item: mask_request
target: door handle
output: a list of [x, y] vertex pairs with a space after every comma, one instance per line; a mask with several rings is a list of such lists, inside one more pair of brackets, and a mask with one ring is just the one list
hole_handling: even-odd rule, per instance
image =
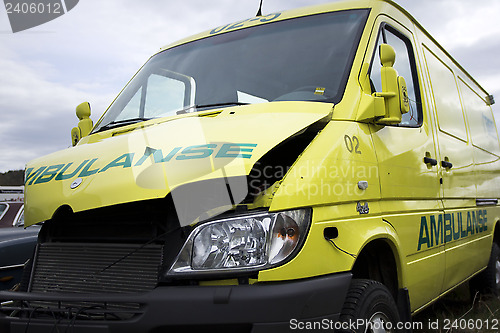
[[447, 161], [441, 161], [441, 166], [445, 168], [450, 169], [454, 166], [453, 165], [451, 162]]
[[426, 156], [425, 158], [424, 156], [424, 162], [425, 164], [429, 164], [433, 166], [436, 166], [437, 164], [437, 160]]

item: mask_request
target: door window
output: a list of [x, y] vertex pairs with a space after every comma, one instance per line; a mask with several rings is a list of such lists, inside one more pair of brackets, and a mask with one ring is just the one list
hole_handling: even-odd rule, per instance
[[396, 53], [396, 60], [394, 66], [400, 76], [404, 77], [407, 87], [410, 104], [410, 109], [408, 113], [402, 115], [402, 120], [399, 126], [408, 127], [419, 127], [422, 123], [422, 115], [419, 90], [413, 51], [409, 39], [390, 26], [386, 24], [381, 28], [377, 42], [376, 51], [372, 61], [371, 71], [370, 75], [373, 93], [382, 91], [381, 78], [381, 68], [379, 52], [379, 47], [382, 43], [391, 45], [394, 49]]

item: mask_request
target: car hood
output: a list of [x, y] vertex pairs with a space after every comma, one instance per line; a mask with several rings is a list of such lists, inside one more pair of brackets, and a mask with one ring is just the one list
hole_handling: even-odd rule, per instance
[[37, 226], [33, 226], [33, 227], [25, 229], [20, 227], [2, 228], [0, 230], [0, 245], [4, 242], [5, 242], [17, 239], [29, 237], [33, 236], [37, 236], [40, 229], [41, 228]]
[[[257, 161], [275, 146], [312, 124], [330, 115], [333, 104], [300, 102], [274, 102], [270, 103], [232, 107], [206, 113], [192, 114], [146, 122], [90, 135], [82, 140], [77, 146], [54, 153], [33, 161], [27, 165], [25, 199], [25, 222], [27, 226], [50, 219], [59, 207], [66, 205], [76, 212], [123, 203], [164, 197], [175, 189], [187, 184], [219, 179], [225, 180], [212, 189], [211, 196], [227, 195], [228, 186], [234, 198], [228, 198], [233, 204], [241, 201], [234, 199], [245, 197], [247, 184], [231, 184], [229, 180], [248, 175]], [[192, 187], [190, 192], [180, 191], [177, 200], [192, 201], [198, 190]], [[217, 188], [224, 188], [218, 194]]]

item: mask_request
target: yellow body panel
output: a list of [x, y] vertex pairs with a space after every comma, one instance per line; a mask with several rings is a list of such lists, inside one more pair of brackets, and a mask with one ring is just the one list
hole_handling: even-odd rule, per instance
[[408, 286], [411, 306], [416, 308], [426, 303], [440, 294], [444, 271], [442, 269], [445, 262], [444, 251], [444, 245], [440, 244], [434, 247], [428, 248], [424, 246], [419, 246], [419, 240], [422, 217], [429, 217], [439, 214], [441, 208], [438, 201], [430, 200], [421, 200], [417, 201], [392, 201], [384, 202], [381, 206], [386, 213], [384, 219], [393, 226], [400, 240], [398, 248], [403, 259], [402, 264], [406, 272], [406, 279], [402, 285]]
[[[339, 231], [339, 238], [335, 239], [335, 244], [347, 252], [355, 255], [370, 241], [375, 239], [384, 238], [391, 242], [395, 243], [395, 234], [388, 224], [384, 223], [381, 218], [376, 216], [360, 219], [356, 218], [352, 219], [337, 221], [314, 221], [306, 241], [301, 252], [293, 260], [279, 267], [263, 271], [259, 273], [259, 281], [276, 281], [294, 279], [306, 278], [340, 272], [349, 271], [354, 263], [355, 259], [348, 255], [339, 251], [323, 237], [323, 230], [328, 227], [336, 227]], [[314, 211], [318, 219], [327, 218], [322, 214], [340, 210], [350, 210], [350, 207], [324, 207]]]
[[446, 266], [443, 287], [443, 291], [451, 289], [487, 265], [489, 257], [483, 254], [491, 252], [492, 235], [489, 231], [494, 228], [492, 224], [489, 220], [489, 217], [499, 212], [495, 208], [496, 212], [491, 209], [474, 209], [466, 209], [446, 210], [445, 218], [451, 215], [451, 231], [444, 235], [450, 239], [444, 246], [446, 255]]
[[[276, 102], [269, 105], [251, 105], [228, 109], [214, 116], [201, 116], [181, 117], [160, 121], [154, 120], [149, 123], [95, 134], [83, 140], [76, 146], [33, 161], [28, 164], [25, 217], [27, 226], [50, 219], [59, 207], [67, 205], [75, 212], [134, 201], [165, 197], [174, 188], [187, 183], [208, 179], [227, 177], [247, 175], [254, 163], [268, 151], [279, 143], [310, 125], [328, 116], [333, 108], [331, 104], [318, 104], [282, 102]], [[82, 179], [81, 184], [73, 189], [71, 185], [77, 179]], [[219, 155], [223, 147], [232, 148], [224, 154]], [[156, 156], [145, 148], [157, 150]]]
[[[321, 134], [304, 152], [302, 156], [286, 175], [275, 195], [270, 210], [280, 210], [304, 206], [324, 205], [332, 202], [339, 203], [347, 201], [352, 203], [354, 213], [357, 201], [368, 201], [380, 198], [380, 189], [378, 185], [378, 171], [373, 146], [369, 134], [368, 125], [353, 122], [333, 121], [325, 127]], [[358, 181], [367, 181], [369, 187], [365, 190], [359, 190]]]

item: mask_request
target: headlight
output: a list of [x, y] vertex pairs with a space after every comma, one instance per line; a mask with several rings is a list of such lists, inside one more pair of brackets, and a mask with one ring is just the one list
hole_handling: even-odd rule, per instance
[[305, 209], [272, 213], [259, 213], [208, 222], [199, 226], [192, 231], [170, 270], [167, 274], [171, 276], [198, 273], [213, 273], [255, 270], [266, 268], [282, 263], [289, 258], [304, 240], [310, 223], [310, 211]]

